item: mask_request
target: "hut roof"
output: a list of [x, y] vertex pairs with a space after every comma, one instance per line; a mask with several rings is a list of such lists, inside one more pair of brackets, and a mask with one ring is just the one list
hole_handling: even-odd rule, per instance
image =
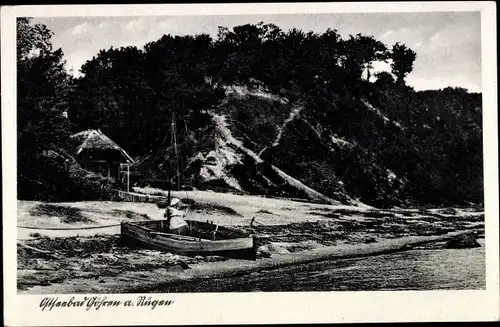
[[70, 136], [70, 144], [72, 148], [76, 155], [82, 152], [83, 150], [88, 149], [107, 150], [118, 151], [128, 162], [133, 163], [134, 161], [131, 156], [126, 153], [126, 151], [119, 146], [112, 140], [107, 136], [99, 130], [90, 129], [74, 134]]

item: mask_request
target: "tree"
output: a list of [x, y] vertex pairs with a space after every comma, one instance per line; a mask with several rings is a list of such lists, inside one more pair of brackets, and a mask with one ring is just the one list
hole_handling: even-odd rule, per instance
[[340, 54], [340, 45], [342, 41], [340, 36], [337, 30], [327, 29], [327, 31], [320, 36], [319, 57], [318, 63], [323, 69], [322, 75], [325, 80], [330, 82], [338, 78], [337, 74], [338, 74]]
[[81, 128], [99, 128], [133, 154], [138, 155], [157, 150], [171, 123], [171, 116], [174, 111], [180, 122], [179, 137], [181, 141], [187, 132], [203, 121], [204, 110], [212, 108], [224, 93], [219, 85], [217, 63], [214, 57], [213, 41], [209, 35], [202, 34], [194, 36], [181, 36], [164, 35], [159, 40], [146, 44], [144, 51], [131, 46], [114, 49], [101, 50], [97, 55], [82, 66], [81, 71], [83, 75], [76, 83], [75, 91], [72, 95], [71, 113]]
[[376, 79], [377, 77], [376, 84], [385, 87], [387, 87], [395, 83], [395, 82], [394, 78], [392, 74], [384, 71], [382, 71], [375, 74]]
[[413, 64], [416, 58], [416, 53], [405, 45], [398, 42], [392, 46], [391, 57], [392, 61], [391, 66], [392, 72], [397, 78], [396, 82], [400, 84], [405, 84], [404, 78], [413, 70]]
[[256, 24], [248, 24], [236, 26], [231, 30], [224, 27], [219, 27], [218, 39], [215, 43], [216, 53], [215, 58], [219, 62], [220, 72], [219, 74], [221, 79], [229, 83], [236, 82], [247, 82], [252, 78], [255, 73], [252, 69], [260, 60], [262, 53], [262, 44], [265, 38], [274, 38], [279, 35], [279, 31], [275, 29], [275, 26], [269, 25], [264, 25], [262, 21]]
[[41, 56], [49, 54], [52, 50], [52, 45], [50, 41], [53, 34], [45, 25], [39, 24], [31, 25], [31, 18], [27, 17], [19, 17], [17, 20], [16, 40], [17, 44], [17, 57], [18, 61], [24, 62], [30, 58], [37, 56]]
[[45, 25], [39, 24], [31, 25], [31, 18], [18, 18], [17, 23], [17, 83], [18, 95], [17, 99], [18, 111], [18, 151], [21, 155], [36, 152], [59, 144], [69, 134], [69, 121], [63, 117], [63, 113], [68, 109], [67, 96], [72, 84], [71, 78], [64, 69], [63, 53], [61, 49], [53, 51], [50, 39], [53, 33], [47, 29]]
[[63, 115], [68, 109], [67, 97], [72, 85], [72, 80], [65, 70], [62, 49], [53, 50], [50, 40], [53, 33], [43, 24], [31, 24], [31, 18], [18, 18], [17, 24], [17, 128], [18, 190], [20, 194], [26, 194], [34, 184], [52, 183], [48, 177], [47, 167], [43, 168], [43, 164], [45, 159], [44, 152], [48, 150], [57, 150], [66, 140], [70, 132], [70, 122]]
[[165, 110], [170, 113], [174, 111], [181, 116], [191, 115], [199, 117], [202, 111], [211, 108], [217, 104], [224, 92], [219, 85], [219, 75], [218, 64], [214, 52], [213, 40], [206, 34], [180, 37], [165, 36], [158, 41], [146, 45], [145, 58], [149, 83], [161, 101], [161, 110]]
[[[63, 114], [67, 109], [67, 95], [71, 85], [71, 79], [64, 69], [63, 53], [61, 49], [53, 51], [50, 41], [52, 34], [43, 24], [30, 25], [31, 18], [19, 18], [17, 22], [17, 75], [18, 95], [17, 99], [18, 105], [18, 136], [22, 145], [47, 147], [59, 142], [68, 131], [69, 124], [67, 120], [63, 119]], [[35, 137], [34, 142], [28, 142], [28, 135]]]
[[70, 117], [78, 125], [79, 130], [91, 128], [100, 129], [122, 146], [132, 153], [151, 143], [149, 136], [152, 130], [152, 120], [155, 116], [156, 96], [153, 89], [148, 85], [145, 75], [144, 52], [134, 47], [130, 46], [117, 49], [111, 48], [107, 50], [101, 50], [93, 59], [86, 62], [81, 69], [83, 76], [77, 80], [75, 88], [71, 95]]
[[381, 42], [377, 40], [372, 36], [366, 36], [358, 33], [356, 36], [350, 35], [349, 39], [342, 42], [342, 60], [344, 69], [347, 70], [347, 74], [354, 76], [355, 79], [360, 79], [363, 71], [366, 69], [367, 75], [367, 80], [369, 80], [371, 76], [372, 62], [379, 60], [386, 60], [388, 56], [387, 47]]

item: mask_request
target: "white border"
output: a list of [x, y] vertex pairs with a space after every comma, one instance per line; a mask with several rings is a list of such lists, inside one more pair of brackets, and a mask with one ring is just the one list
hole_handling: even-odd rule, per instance
[[[372, 3], [321, 3], [209, 5], [205, 4], [187, 5], [129, 5], [97, 6], [33, 6], [1, 7], [2, 129], [3, 180], [4, 310], [5, 324], [10, 326], [41, 325], [95, 325], [241, 323], [349, 322], [470, 321], [499, 320], [499, 249], [497, 120], [496, 49], [496, 15], [494, 2], [458, 2]], [[41, 312], [38, 306], [43, 296], [29, 295], [17, 295], [16, 284], [16, 142], [16, 85], [15, 18], [25, 16], [37, 17], [86, 16], [206, 15], [230, 15], [353, 12], [414, 12], [419, 11], [481, 11], [482, 29], [482, 68], [484, 139], [484, 170], [486, 229], [487, 291], [346, 292], [240, 293], [202, 294], [163, 294], [164, 298], [176, 301], [172, 306], [152, 311], [148, 309], [107, 308], [97, 311], [87, 311], [79, 309], [56, 310], [49, 312]], [[112, 295], [116, 299], [130, 299], [131, 295]]]

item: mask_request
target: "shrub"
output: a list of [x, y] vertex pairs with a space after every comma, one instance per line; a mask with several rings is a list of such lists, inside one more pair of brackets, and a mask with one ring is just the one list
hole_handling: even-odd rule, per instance
[[94, 200], [95, 199], [112, 199], [115, 185], [113, 181], [100, 175], [89, 172], [81, 168], [79, 164], [70, 156], [62, 152], [58, 152], [50, 150], [40, 155], [34, 164], [31, 165], [29, 170], [25, 169], [23, 174], [18, 175], [18, 197], [21, 199], [32, 199], [48, 201]]

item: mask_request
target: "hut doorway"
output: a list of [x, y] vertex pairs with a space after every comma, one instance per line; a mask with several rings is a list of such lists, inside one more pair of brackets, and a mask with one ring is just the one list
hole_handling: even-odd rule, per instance
[[130, 165], [127, 163], [120, 163], [119, 178], [119, 179], [124, 187], [126, 187], [126, 191], [129, 192], [130, 192]]

